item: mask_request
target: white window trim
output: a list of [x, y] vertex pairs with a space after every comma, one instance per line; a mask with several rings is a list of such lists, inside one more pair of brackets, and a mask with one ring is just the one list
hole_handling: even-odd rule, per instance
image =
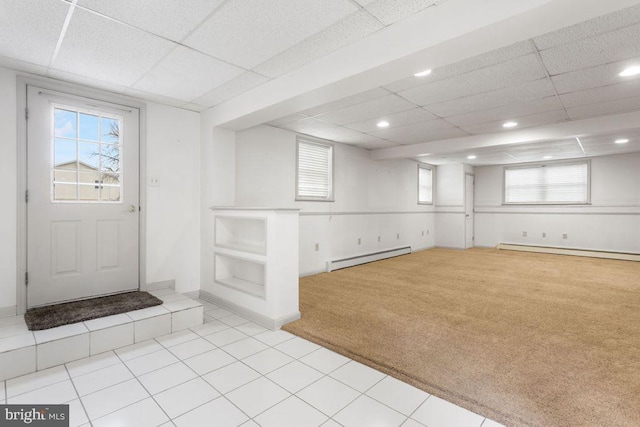
[[[435, 177], [434, 168], [430, 165], [419, 163], [417, 171], [417, 201], [418, 205], [434, 205], [433, 199], [434, 200]], [[420, 198], [420, 169], [425, 169], [430, 170], [431, 174], [431, 202], [421, 201]]]
[[[335, 172], [335, 145], [331, 142], [305, 136], [297, 136], [296, 141], [296, 147], [295, 168], [296, 172], [295, 183], [295, 201], [302, 201], [325, 202], [334, 202], [334, 197], [335, 191], [334, 187], [335, 179], [334, 180]], [[318, 197], [300, 196], [299, 193], [299, 152], [300, 142], [315, 144], [330, 147], [331, 151], [330, 162], [330, 168], [331, 170], [329, 176], [330, 182], [329, 188], [330, 186], [329, 196], [325, 198]]]
[[[515, 165], [508, 165], [503, 168], [502, 181], [502, 204], [506, 206], [564, 206], [568, 206], [591, 205], [591, 159], [581, 159], [579, 160], [562, 160], [546, 162], [540, 162], [526, 163]], [[506, 178], [507, 170], [514, 169], [523, 169], [535, 167], [539, 167], [557, 165], [571, 165], [575, 164], [587, 164], [587, 200], [584, 202], [506, 202]]]

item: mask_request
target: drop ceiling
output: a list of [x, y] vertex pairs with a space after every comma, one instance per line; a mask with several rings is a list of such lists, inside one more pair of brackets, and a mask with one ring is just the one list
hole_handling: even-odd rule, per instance
[[[262, 102], [263, 88], [276, 88], [278, 96], [254, 124], [262, 123], [300, 133], [377, 151], [377, 158], [409, 157], [436, 164], [458, 161], [479, 165], [580, 157], [640, 151], [640, 124], [577, 135], [582, 143], [567, 135], [536, 142], [521, 139], [500, 143], [467, 143], [527, 130], [550, 129], [563, 124], [640, 111], [640, 76], [621, 78], [618, 74], [628, 66], [640, 64], [640, 2], [611, 0], [608, 13], [593, 12], [592, 18], [562, 27], [559, 23], [571, 20], [566, 8], [572, 2], [586, 9], [608, 8], [601, 3], [558, 0], [505, 1], [489, 0], [481, 5], [467, 0], [142, 0], [135, 1], [65, 0], [0, 0], [0, 66], [2, 66], [218, 116], [253, 98]], [[433, 49], [462, 40], [453, 30], [469, 26], [469, 36], [459, 52], [440, 52], [439, 57], [461, 57], [434, 67], [430, 75], [419, 78], [412, 76], [419, 69], [396, 67], [403, 58], [412, 64], [421, 63], [420, 52], [411, 55], [402, 38], [417, 27], [433, 38]], [[499, 29], [541, 13], [545, 7], [558, 9], [558, 29], [545, 33], [535, 33], [536, 21], [528, 24], [535, 36], [517, 36], [495, 48], [475, 54], [484, 38], [473, 39], [474, 24], [499, 40]], [[376, 79], [360, 78], [342, 79], [337, 72], [361, 64], [364, 71], [379, 70]], [[376, 63], [375, 43], [397, 56], [397, 61]], [[305, 101], [294, 93], [286, 94], [296, 83], [305, 88]], [[502, 125], [507, 119], [519, 122], [516, 130], [505, 130]], [[435, 55], [425, 48], [423, 62], [427, 67]], [[456, 17], [457, 27], [442, 21], [442, 16]], [[628, 144], [613, 144], [614, 138], [629, 138]], [[342, 83], [343, 96], [336, 96], [335, 86]], [[386, 129], [376, 126], [382, 119], [390, 124]], [[501, 13], [521, 20], [500, 19]], [[335, 78], [331, 85], [320, 81]]]

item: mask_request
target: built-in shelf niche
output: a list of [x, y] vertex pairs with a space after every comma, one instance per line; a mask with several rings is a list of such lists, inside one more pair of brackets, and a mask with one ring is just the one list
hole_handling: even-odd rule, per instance
[[215, 253], [215, 281], [221, 284], [251, 295], [265, 299], [265, 264], [261, 262], [226, 255], [219, 253]]
[[266, 255], [266, 218], [236, 217], [218, 215], [215, 218], [215, 246], [225, 248], [262, 255]]

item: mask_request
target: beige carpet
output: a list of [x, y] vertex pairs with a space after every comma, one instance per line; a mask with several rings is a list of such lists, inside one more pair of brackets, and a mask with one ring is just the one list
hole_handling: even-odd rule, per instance
[[338, 271], [302, 278], [300, 282], [300, 305], [302, 319], [282, 328], [288, 331], [328, 347], [475, 412], [509, 425], [568, 426], [640, 426], [640, 263], [476, 248], [464, 251], [434, 249]]

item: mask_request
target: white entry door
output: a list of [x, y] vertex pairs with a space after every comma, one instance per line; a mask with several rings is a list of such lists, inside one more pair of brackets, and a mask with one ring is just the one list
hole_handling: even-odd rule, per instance
[[53, 303], [139, 289], [138, 257], [139, 199], [139, 110], [89, 100], [85, 101], [30, 86], [27, 90], [28, 121], [27, 130], [27, 307], [33, 307]]
[[474, 246], [474, 211], [473, 213], [474, 205], [474, 175], [465, 174], [465, 236], [466, 234], [465, 242], [466, 240], [465, 247], [469, 248]]

